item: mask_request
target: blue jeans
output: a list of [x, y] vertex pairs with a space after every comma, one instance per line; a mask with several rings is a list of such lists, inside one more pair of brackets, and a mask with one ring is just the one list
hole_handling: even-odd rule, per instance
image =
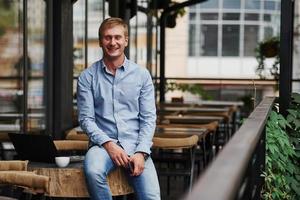
[[[87, 186], [90, 196], [91, 200], [108, 200], [112, 199], [112, 197], [106, 178], [110, 171], [116, 168], [116, 166], [105, 149], [102, 147], [96, 146], [92, 146], [88, 151], [85, 157], [84, 166], [84, 171], [86, 179]], [[129, 183], [133, 186], [135, 193], [136, 197], [140, 200], [160, 200], [160, 191], [158, 179], [155, 167], [151, 158], [149, 157], [145, 163], [145, 167], [143, 173], [139, 176], [130, 176], [128, 170], [126, 170]]]

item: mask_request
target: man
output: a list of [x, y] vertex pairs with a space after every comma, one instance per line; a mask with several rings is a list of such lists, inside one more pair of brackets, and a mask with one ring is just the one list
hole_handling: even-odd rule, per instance
[[103, 51], [103, 58], [95, 63], [90, 67], [82, 72], [78, 80], [77, 93], [77, 97], [79, 114], [79, 121], [82, 129], [88, 134], [91, 146], [86, 154], [84, 164], [84, 169], [87, 185], [92, 200], [97, 200], [101, 199], [105, 200], [112, 199], [111, 194], [106, 179], [109, 172], [117, 167], [123, 167], [128, 174], [128, 178], [135, 191], [136, 197], [141, 200], [160, 199], [160, 192], [158, 180], [155, 168], [153, 162], [149, 156], [155, 127], [156, 117], [156, 112], [154, 94], [154, 88], [151, 77], [148, 71], [127, 59], [124, 53], [124, 49], [128, 44], [128, 28], [126, 23], [120, 18], [109, 18], [104, 20], [99, 29], [99, 44]]

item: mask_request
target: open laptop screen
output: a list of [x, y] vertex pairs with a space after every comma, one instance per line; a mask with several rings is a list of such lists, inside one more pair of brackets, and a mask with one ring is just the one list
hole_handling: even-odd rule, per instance
[[52, 137], [48, 135], [36, 134], [23, 134], [9, 133], [9, 135], [11, 142], [12, 142], [17, 153], [18, 159], [25, 160], [27, 160], [37, 162], [41, 162], [54, 163], [55, 161], [55, 156], [57, 156], [57, 150], [53, 141]]

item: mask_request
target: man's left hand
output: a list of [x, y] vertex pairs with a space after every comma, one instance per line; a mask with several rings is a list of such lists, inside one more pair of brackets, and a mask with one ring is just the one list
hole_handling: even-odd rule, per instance
[[130, 157], [130, 162], [131, 162], [133, 167], [133, 171], [131, 173], [132, 176], [138, 176], [143, 172], [145, 163], [144, 156], [142, 152], [137, 152], [139, 153], [136, 153]]

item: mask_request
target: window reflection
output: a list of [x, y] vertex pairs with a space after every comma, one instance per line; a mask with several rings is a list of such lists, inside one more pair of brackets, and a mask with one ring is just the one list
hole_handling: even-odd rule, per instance
[[246, 0], [245, 3], [245, 9], [260, 9], [260, 2], [262, 1], [258, 0]]
[[223, 25], [223, 29], [222, 34], [223, 34], [222, 43], [222, 56], [238, 56], [239, 54], [239, 25]]
[[[86, 7], [86, 0], [78, 0], [73, 6], [73, 56], [74, 68], [73, 73], [76, 78], [85, 68], [89, 66], [98, 59], [102, 56], [102, 52], [99, 47], [98, 36], [98, 29], [100, 24], [103, 19], [103, 0], [89, 0], [87, 3], [87, 10]], [[85, 33], [85, 15], [87, 11], [87, 33]], [[86, 47], [85, 40], [87, 38], [87, 45]], [[87, 63], [84, 62], [87, 60]]]
[[202, 25], [200, 29], [202, 35], [200, 43], [201, 46], [200, 55], [205, 56], [217, 56], [218, 36], [218, 29], [217, 25]]
[[270, 1], [266, 0], [268, 1], [264, 1], [264, 9], [267, 10], [275, 10], [276, 9], [276, 5], [274, 1]]
[[[29, 131], [34, 130], [45, 129], [45, 125], [44, 92], [44, 85], [45, 53], [45, 18], [46, 8], [45, 1], [35, 0], [28, 0], [28, 14], [27, 18], [28, 22], [28, 60], [29, 75], [28, 90], [28, 114], [29, 112], [28, 127]], [[33, 113], [35, 117], [32, 117]], [[38, 113], [40, 115], [35, 115]]]
[[22, 66], [23, 68], [22, 59], [23, 41], [22, 24], [22, 20], [21, 16], [22, 10], [22, 1], [0, 1], [0, 132], [19, 131], [21, 128], [21, 123], [20, 118], [8, 118], [6, 113], [17, 113], [21, 112], [22, 98]]
[[264, 30], [264, 39], [266, 39], [272, 37], [274, 34], [273, 28], [271, 27], [265, 27]]
[[195, 53], [195, 35], [196, 31], [195, 29], [195, 25], [191, 24], [189, 26], [189, 56], [193, 56], [197, 55]]
[[230, 9], [239, 9], [241, 6], [241, 1], [239, 0], [223, 0], [223, 8]]
[[[27, 0], [27, 18], [24, 18], [23, 5], [23, 1], [0, 1], [0, 88], [0, 131], [16, 132], [21, 130], [23, 111], [23, 92], [24, 88], [23, 83], [23, 76], [24, 62], [26, 59], [28, 70], [28, 92], [27, 107], [28, 116], [27, 123], [28, 131], [45, 129], [44, 88], [44, 82], [45, 50], [45, 7], [46, 9], [45, 1], [35, 0]], [[23, 44], [23, 20], [25, 19], [27, 26], [27, 57], [24, 59]]]
[[263, 16], [264, 20], [265, 21], [270, 22], [271, 20], [271, 15], [269, 14], [264, 14], [264, 18]]
[[83, 0], [78, 0], [73, 6], [73, 53], [74, 71], [74, 75], [77, 76], [79, 75], [81, 71], [85, 68], [85, 45], [84, 41], [85, 37], [85, 1]]
[[254, 14], [250, 13], [252, 14], [246, 13], [245, 16], [245, 20], [250, 21], [255, 21], [259, 20], [259, 14]]
[[217, 0], [208, 0], [210, 1], [206, 1], [200, 4], [197, 4], [202, 8], [218, 8], [219, 6], [219, 1]]
[[190, 12], [189, 15], [189, 20], [194, 21], [192, 20], [196, 20], [196, 13]]
[[218, 13], [201, 13], [200, 16], [200, 20], [218, 20]]
[[223, 13], [223, 20], [239, 20], [240, 18], [240, 13]]
[[244, 30], [245, 34], [244, 35], [244, 56], [255, 56], [255, 50], [258, 39], [258, 26], [256, 25], [245, 25]]

